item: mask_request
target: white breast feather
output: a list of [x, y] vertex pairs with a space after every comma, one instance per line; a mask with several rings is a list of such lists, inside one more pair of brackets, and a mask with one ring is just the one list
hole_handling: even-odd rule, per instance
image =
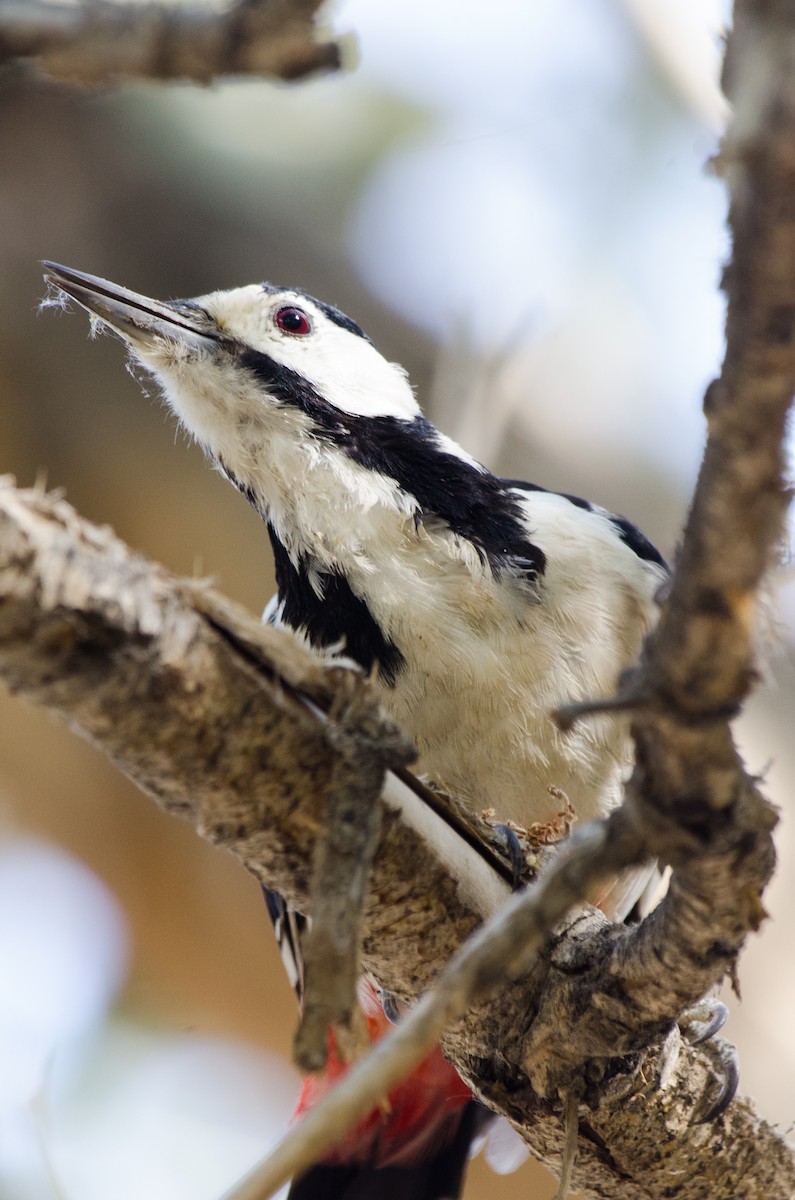
[[[630, 763], [625, 719], [606, 715], [580, 724], [569, 734], [560, 733], [549, 715], [567, 701], [612, 694], [621, 671], [636, 661], [642, 639], [655, 618], [654, 595], [664, 575], [661, 569], [638, 558], [604, 516], [577, 507], [553, 494], [535, 493], [523, 501], [530, 538], [548, 557], [535, 604], [520, 591], [495, 580], [481, 563], [456, 555], [452, 536], [437, 534], [395, 550], [392, 559], [381, 564], [381, 572], [396, 579], [394, 592], [381, 585], [367, 592], [367, 602], [379, 623], [403, 651], [407, 663], [395, 689], [383, 688], [383, 703], [414, 738], [422, 753], [421, 768], [477, 807], [494, 807], [500, 817], [525, 824], [546, 819], [560, 806], [548, 793], [549, 786], [565, 791], [581, 819], [603, 814], [619, 800], [621, 784]], [[428, 555], [418, 570], [417, 555]]]
[[[546, 555], [546, 569], [536, 588], [494, 577], [473, 546], [438, 523], [416, 524], [417, 502], [389, 478], [361, 467], [313, 433], [311, 421], [301, 410], [265, 399], [261, 383], [244, 377], [232, 362], [209, 371], [165, 347], [138, 355], [161, 379], [169, 402], [184, 424], [239, 481], [259, 494], [278, 536], [295, 562], [309, 554], [321, 568], [339, 565], [387, 637], [399, 647], [406, 661], [394, 688], [382, 686], [382, 701], [420, 748], [420, 768], [476, 807], [494, 807], [500, 817], [524, 823], [547, 819], [558, 806], [547, 789], [564, 790], [582, 819], [605, 812], [617, 801], [629, 754], [624, 720], [610, 715], [587, 721], [565, 736], [558, 731], [549, 715], [566, 701], [611, 694], [621, 671], [636, 659], [643, 637], [654, 618], [653, 596], [662, 578], [661, 569], [637, 557], [602, 513], [579, 508], [551, 492], [518, 493], [529, 537]], [[395, 406], [415, 407], [408, 385], [395, 372]], [[347, 391], [349, 411], [365, 406], [355, 398]], [[444, 447], [467, 458], [445, 438]]]
[[[560, 734], [549, 714], [567, 701], [612, 694], [621, 671], [634, 662], [656, 612], [653, 599], [664, 573], [636, 556], [603, 514], [586, 511], [555, 495], [535, 492], [522, 501], [530, 539], [546, 553], [546, 570], [533, 595], [521, 581], [497, 580], [470, 543], [440, 526], [415, 526], [413, 502], [383, 479], [330, 451], [314, 463], [312, 486], [272, 506], [284, 544], [342, 566], [354, 591], [364, 599], [380, 628], [400, 649], [406, 661], [393, 688], [382, 684], [382, 701], [420, 748], [419, 768], [477, 808], [494, 807], [500, 817], [524, 824], [548, 819], [560, 806], [547, 789], [562, 789], [583, 819], [603, 814], [617, 802], [630, 759], [626, 725], [621, 717], [605, 716], [581, 723], [571, 734]], [[295, 545], [295, 524], [312, 531], [312, 547]], [[290, 470], [290, 454], [281, 461]]]

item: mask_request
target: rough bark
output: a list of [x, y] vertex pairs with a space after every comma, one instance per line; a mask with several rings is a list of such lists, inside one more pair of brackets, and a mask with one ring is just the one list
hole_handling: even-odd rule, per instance
[[[89, 527], [63, 500], [7, 487], [0, 490], [0, 671], [11, 688], [61, 715], [102, 748], [158, 802], [193, 821], [202, 835], [232, 850], [253, 872], [305, 908], [312, 847], [321, 822], [339, 739], [324, 713], [363, 713], [368, 683], [357, 674], [320, 664], [290, 633], [263, 628], [202, 587], [176, 580], [124, 547], [108, 530]], [[792, 1160], [777, 1136], [742, 1101], [715, 1125], [692, 1125], [715, 1086], [708, 1054], [678, 1045], [673, 1017], [722, 974], [760, 908], [752, 904], [770, 868], [770, 810], [752, 793], [715, 835], [688, 842], [670, 900], [636, 932], [612, 928], [596, 914], [581, 915], [556, 937], [529, 975], [506, 987], [447, 1037], [447, 1050], [491, 1102], [523, 1125], [535, 1153], [554, 1163], [561, 1141], [559, 1096], [589, 1060], [590, 1111], [582, 1110], [579, 1184], [592, 1196], [664, 1196], [676, 1180], [689, 1180], [688, 1196], [756, 1195], [788, 1196], [795, 1184]], [[406, 782], [390, 775], [366, 918], [365, 961], [385, 985], [413, 997], [431, 982], [452, 951], [508, 896], [502, 877], [412, 794]], [[724, 907], [704, 921], [704, 907], [723, 895]], [[640, 1053], [649, 1042], [665, 1043], [664, 1052]], [[718, 1149], [730, 1133], [733, 1159]], [[748, 1163], [751, 1141], [763, 1150]], [[369, 708], [369, 737], [379, 715]]]
[[217, 78], [240, 75], [266, 76], [292, 80], [320, 70], [337, 69], [341, 60], [340, 43], [321, 36], [315, 19], [322, 0], [241, 0], [223, 10], [160, 3], [126, 4], [102, 0], [66, 5], [39, 0], [0, 0], [0, 65], [11, 60], [33, 60], [45, 74], [70, 83], [100, 85], [126, 78], [161, 80], [188, 79], [204, 85]]
[[[681, 1043], [674, 1018], [733, 967], [744, 938], [764, 917], [760, 896], [773, 865], [771, 809], [742, 767], [728, 726], [754, 679], [755, 596], [781, 536], [787, 493], [782, 477], [782, 445], [795, 379], [795, 10], [787, 0], [738, 0], [724, 78], [737, 112], [718, 163], [730, 184], [733, 258], [724, 280], [729, 300], [727, 351], [722, 373], [707, 395], [708, 447], [662, 621], [621, 701], [632, 705], [637, 764], [619, 823], [637, 839], [631, 856], [652, 852], [674, 864], [672, 890], [656, 914], [636, 929], [613, 929], [595, 913], [575, 914], [521, 979], [506, 983], [444, 1039], [449, 1055], [493, 1105], [520, 1123], [535, 1153], [550, 1163], [559, 1157], [561, 1097], [584, 1085], [577, 1185], [591, 1197], [782, 1198], [795, 1194], [793, 1153], [746, 1101], [736, 1101], [717, 1122], [699, 1123], [715, 1087], [710, 1053]], [[304, 908], [309, 864], [339, 750], [330, 712], [368, 713], [366, 680], [319, 664], [291, 635], [258, 628], [206, 591], [175, 580], [125, 549], [109, 532], [88, 527], [62, 501], [6, 488], [0, 495], [0, 672], [13, 689], [58, 713], [102, 748], [158, 802], [193, 821], [201, 834], [233, 851], [253, 872]], [[364, 961], [384, 985], [409, 998], [428, 986], [451, 953], [507, 895], [501, 877], [417, 799], [408, 780], [389, 773], [384, 791], [385, 811], [365, 920]]]
[[[360, 723], [371, 741], [380, 723], [386, 743], [394, 742], [395, 726], [369, 701], [369, 683], [360, 673], [319, 662], [296, 636], [260, 624], [201, 584], [177, 579], [125, 546], [109, 529], [89, 525], [62, 499], [33, 490], [19, 491], [8, 479], [0, 482], [0, 673], [8, 689], [52, 711], [99, 747], [167, 811], [189, 818], [203, 836], [230, 849], [259, 877], [302, 909], [307, 908], [309, 868], [314, 841], [323, 820], [327, 792], [344, 734], [355, 739]], [[469, 877], [459, 888], [470, 893], [468, 929], [507, 895], [507, 884], [464, 842], [454, 852], [468, 861]], [[387, 811], [378, 850], [400, 864], [406, 854], [419, 870], [429, 868], [433, 850]], [[422, 832], [431, 841], [441, 822], [414, 796]], [[411, 890], [411, 879], [386, 886], [387, 901], [400, 907]], [[411, 789], [390, 773], [391, 804], [411, 803]], [[433, 941], [417, 974], [428, 978], [444, 942]], [[445, 887], [454, 896], [458, 885], [448, 877]], [[357, 714], [355, 727], [345, 728], [350, 713]], [[439, 896], [438, 912], [444, 912], [445, 896]], [[333, 727], [325, 715], [334, 711]]]

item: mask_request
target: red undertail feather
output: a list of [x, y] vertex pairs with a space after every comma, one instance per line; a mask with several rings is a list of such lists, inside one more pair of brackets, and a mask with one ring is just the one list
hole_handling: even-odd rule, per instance
[[[289, 1195], [294, 1200], [400, 1200], [432, 1200], [459, 1195], [470, 1143], [477, 1123], [477, 1107], [472, 1101], [472, 1093], [436, 1047], [389, 1095], [386, 1103], [356, 1125], [313, 1170], [294, 1182]], [[306, 1077], [295, 1114], [295, 1119], [325, 1096], [349, 1068], [337, 1058], [332, 1038], [328, 1064], [322, 1075]], [[361, 996], [371, 1043], [379, 1040], [390, 1028], [374, 989], [367, 984]]]

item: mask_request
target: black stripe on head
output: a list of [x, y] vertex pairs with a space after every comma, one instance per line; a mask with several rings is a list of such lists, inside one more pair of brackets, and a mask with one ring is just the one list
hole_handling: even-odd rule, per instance
[[264, 282], [260, 285], [267, 294], [276, 294], [282, 292], [293, 293], [306, 299], [322, 311], [327, 318], [340, 327], [370, 343], [371, 340], [358, 324], [337, 308], [325, 302], [320, 300], [303, 290], [295, 287], [284, 288]]
[[398, 647], [384, 635], [364, 601], [354, 594], [346, 578], [341, 574], [325, 571], [315, 571], [323, 594], [319, 595], [310, 582], [311, 561], [303, 559], [295, 566], [269, 522], [268, 527], [274, 555], [281, 619], [291, 628], [303, 630], [314, 647], [320, 649], [342, 642], [346, 654], [368, 671], [376, 665], [383, 681], [392, 686], [404, 663], [404, 658]]
[[349, 424], [344, 437], [336, 439], [349, 456], [361, 465], [395, 479], [402, 489], [415, 497], [422, 511], [419, 519], [440, 519], [454, 533], [470, 541], [488, 562], [497, 577], [503, 569], [518, 570], [525, 580], [537, 579], [545, 570], [545, 556], [540, 548], [531, 543], [518, 503], [496, 476], [445, 448], [431, 422], [421, 415], [411, 420], [390, 417], [356, 418]]
[[267, 355], [246, 347], [240, 351], [240, 365], [253, 373], [275, 398], [306, 413], [314, 423], [316, 435], [338, 446], [353, 462], [395, 480], [404, 491], [415, 497], [420, 508], [419, 521], [438, 519], [456, 534], [472, 542], [497, 575], [504, 569], [519, 571], [525, 581], [538, 578], [545, 569], [545, 557], [541, 549], [530, 542], [517, 499], [499, 478], [445, 448], [433, 424], [421, 415], [409, 420], [388, 416], [368, 416], [346, 413], [323, 400], [308, 380]]

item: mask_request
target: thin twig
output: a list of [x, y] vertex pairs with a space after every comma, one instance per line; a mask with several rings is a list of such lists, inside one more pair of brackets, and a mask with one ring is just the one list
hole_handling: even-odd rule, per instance
[[652, 696], [648, 689], [641, 686], [634, 674], [631, 683], [618, 689], [614, 695], [607, 697], [588, 699], [563, 705], [552, 713], [552, 718], [562, 732], [569, 732], [579, 720], [592, 716], [609, 713], [616, 713], [637, 711], [648, 705]]
[[577, 1152], [579, 1129], [578, 1116], [579, 1112], [580, 1094], [576, 1089], [572, 1089], [566, 1098], [564, 1116], [564, 1146], [559, 1180], [557, 1189], [553, 1200], [566, 1200], [572, 1185], [572, 1178]]
[[337, 1050], [345, 1061], [354, 1055], [356, 1044], [357, 983], [361, 973], [361, 946], [363, 917], [370, 881], [370, 871], [381, 828], [381, 795], [387, 768], [403, 766], [415, 757], [415, 752], [396, 726], [391, 734], [380, 712], [376, 717], [370, 696], [355, 688], [350, 695], [333, 707], [327, 726], [329, 741], [337, 752], [332, 768], [321, 827], [315, 844], [310, 892], [311, 926], [304, 945], [305, 969], [302, 1016], [293, 1044], [293, 1059], [303, 1071], [320, 1071], [327, 1062], [329, 1028], [334, 1030]]

